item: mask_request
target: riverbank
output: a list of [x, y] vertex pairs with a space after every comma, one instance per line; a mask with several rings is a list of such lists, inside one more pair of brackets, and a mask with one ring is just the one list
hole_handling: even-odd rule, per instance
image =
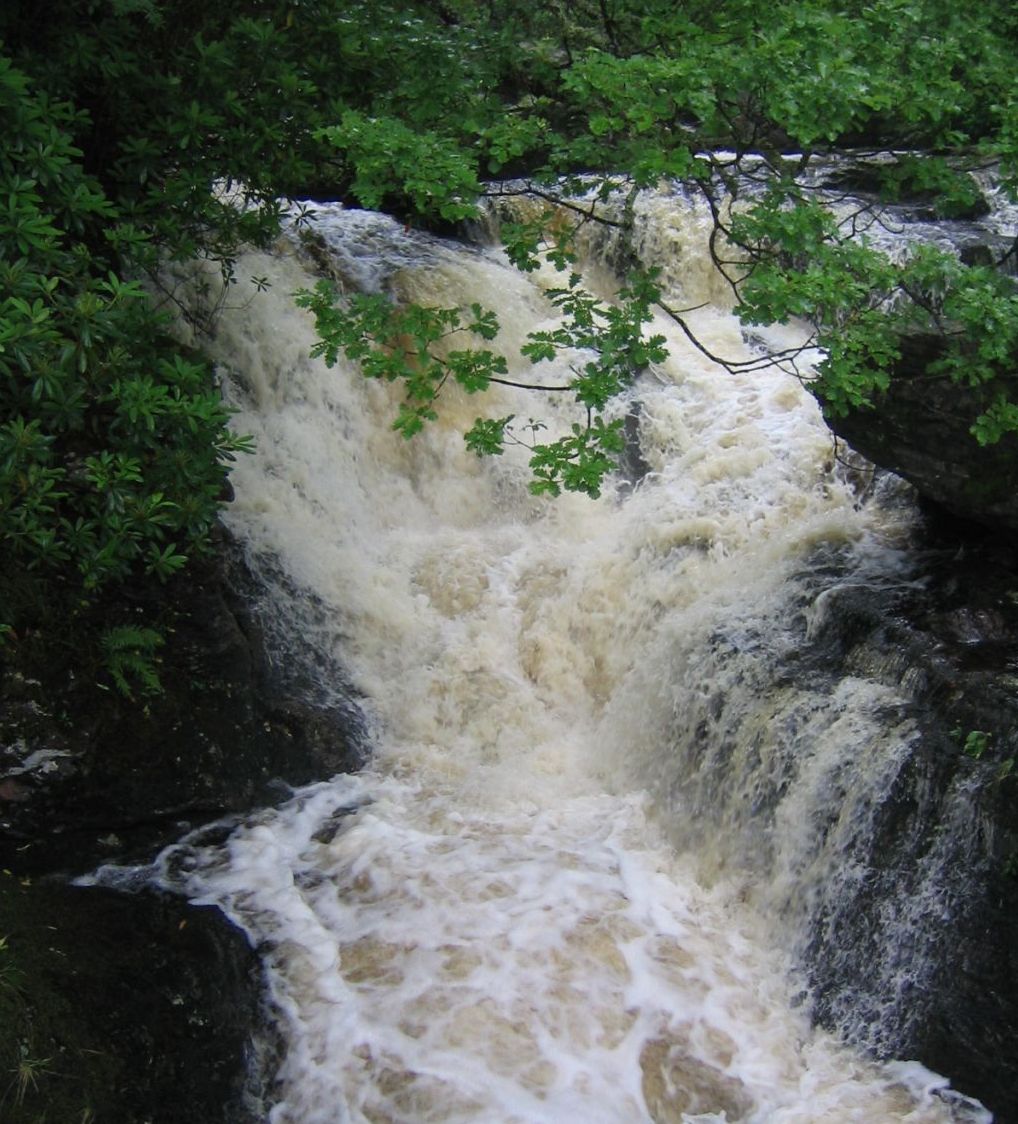
[[264, 1018], [260, 962], [244, 936], [217, 911], [149, 891], [129, 894], [68, 884], [104, 862], [143, 863], [191, 828], [279, 800], [291, 787], [358, 766], [363, 740], [355, 707], [316, 705], [292, 668], [275, 667], [257, 612], [257, 590], [234, 545], [223, 535], [220, 557], [167, 589], [175, 633], [159, 670], [165, 693], [134, 704], [89, 684], [31, 679], [9, 666], [4, 669], [0, 733], [0, 1113], [9, 1124], [34, 1124], [40, 1120], [236, 1124], [262, 1120], [273, 1038]]

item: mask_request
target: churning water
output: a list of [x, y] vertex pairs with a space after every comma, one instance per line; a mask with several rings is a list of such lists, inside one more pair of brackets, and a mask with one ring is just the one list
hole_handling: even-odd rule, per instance
[[[644, 374], [621, 410], [638, 414], [642, 480], [621, 481], [600, 499], [531, 497], [525, 448], [483, 462], [464, 449], [460, 431], [477, 416], [539, 416], [555, 430], [577, 420], [570, 402], [496, 386], [483, 400], [446, 390], [439, 422], [409, 443], [391, 429], [397, 400], [394, 388], [308, 359], [314, 329], [291, 295], [314, 282], [295, 238], [274, 255], [243, 258], [238, 273], [268, 277], [272, 289], [220, 317], [212, 347], [239, 430], [256, 435], [258, 453], [237, 465], [229, 524], [265, 575], [285, 575], [265, 609], [284, 620], [294, 662], [308, 649], [327, 653], [362, 696], [373, 736], [370, 767], [299, 791], [284, 806], [256, 813], [223, 844], [186, 843], [162, 857], [159, 878], [193, 897], [220, 904], [250, 935], [269, 965], [275, 1014], [287, 1046], [270, 1119], [277, 1124], [626, 1124], [988, 1121], [987, 1114], [916, 1063], [875, 1064], [812, 1026], [794, 961], [809, 904], [856, 875], [844, 840], [866, 828], [870, 792], [879, 791], [915, 731], [893, 720], [894, 693], [862, 678], [822, 684], [781, 673], [792, 651], [822, 620], [828, 586], [899, 581], [909, 506], [864, 495], [841, 465], [813, 401], [791, 375], [773, 366], [734, 376], [713, 365], [667, 320], [651, 327], [669, 338], [670, 359]], [[556, 322], [544, 289], [562, 281], [551, 269], [524, 277], [493, 251], [430, 240], [378, 215], [321, 208], [318, 225], [332, 273], [349, 289], [390, 291], [402, 299], [495, 309], [513, 375], [567, 382], [567, 360], [528, 370], [517, 352], [527, 333]], [[712, 352], [737, 360], [754, 354], [704, 253], [704, 216], [664, 195], [644, 202], [641, 253], [664, 268], [672, 305], [703, 306], [688, 319]], [[584, 266], [588, 285], [607, 296], [613, 282], [596, 246]]]

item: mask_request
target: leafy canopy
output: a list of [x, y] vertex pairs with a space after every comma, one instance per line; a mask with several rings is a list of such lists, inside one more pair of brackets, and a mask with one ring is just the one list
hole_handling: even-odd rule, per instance
[[[994, 162], [1011, 197], [1018, 188], [1018, 110], [1015, 55], [1018, 11], [1006, 0], [960, 7], [949, 0], [730, 0], [564, 0], [548, 6], [509, 0], [225, 0], [213, 5], [177, 0], [8, 0], [0, 8], [0, 364], [0, 640], [86, 635], [111, 613], [117, 626], [143, 628], [147, 584], [170, 579], [209, 542], [231, 457], [247, 446], [231, 432], [206, 363], [171, 340], [150, 296], [161, 261], [208, 257], [219, 263], [229, 293], [249, 283], [235, 272], [239, 247], [271, 243], [289, 199], [337, 198], [442, 230], [474, 214], [493, 180], [508, 180], [547, 210], [501, 227], [510, 260], [529, 270], [543, 254], [563, 272], [553, 296], [563, 325], [526, 343], [526, 358], [537, 365], [565, 349], [583, 356], [563, 393], [576, 401], [577, 422], [561, 441], [537, 442], [540, 425], [480, 416], [465, 438], [477, 453], [497, 454], [508, 440], [531, 446], [535, 492], [599, 491], [622, 442], [603, 410], [661, 350], [644, 330], [655, 307], [677, 318], [632, 252], [632, 193], [663, 178], [680, 181], [706, 201], [716, 221], [713, 247], [747, 321], [806, 319], [827, 356], [814, 389], [831, 412], [867, 402], [891, 375], [900, 330], [924, 326], [949, 340], [943, 373], [985, 387], [986, 409], [971, 422], [977, 439], [991, 442], [1018, 427], [1018, 410], [1000, 377], [1013, 361], [1017, 330], [1014, 289], [997, 261], [971, 266], [927, 248], [891, 263], [820, 205], [808, 174], [815, 158], [847, 146], [880, 157], [872, 192], [887, 201], [920, 195], [945, 218], [964, 214], [976, 201], [969, 170]], [[326, 359], [346, 353], [371, 377], [400, 380], [406, 392], [395, 426], [409, 436], [430, 419], [449, 380], [476, 394], [507, 375], [494, 343], [498, 320], [487, 310], [405, 308], [383, 300], [344, 299], [320, 286], [299, 298], [317, 317]], [[595, 301], [575, 276], [575, 228], [610, 221], [634, 267], [617, 305]], [[100, 663], [125, 648], [92, 644]], [[154, 658], [148, 639], [135, 653]]]

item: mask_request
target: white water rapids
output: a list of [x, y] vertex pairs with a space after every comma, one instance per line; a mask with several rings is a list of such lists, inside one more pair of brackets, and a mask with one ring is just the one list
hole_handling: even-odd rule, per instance
[[[916, 1063], [875, 1064], [811, 1025], [793, 967], [800, 899], [853, 872], [839, 864], [838, 830], [858, 830], [866, 800], [839, 802], [821, 832], [811, 809], [856, 768], [859, 786], [877, 785], [912, 733], [879, 725], [890, 691], [849, 678], [821, 699], [786, 681], [728, 745], [729, 770], [745, 779], [716, 796], [723, 813], [707, 819], [682, 792], [688, 755], [710, 762], [712, 730], [761, 700], [759, 670], [781, 663], [797, 632], [823, 613], [823, 593], [803, 605], [802, 576], [815, 556], [834, 557], [853, 582], [893, 579], [909, 519], [907, 507], [860, 501], [807, 392], [775, 367], [737, 377], [714, 367], [663, 319], [672, 356], [636, 386], [646, 478], [599, 499], [530, 497], [525, 449], [483, 462], [464, 449], [460, 431], [478, 414], [575, 420], [571, 405], [499, 387], [483, 400], [447, 390], [438, 423], [409, 443], [393, 432], [394, 389], [309, 360], [314, 328], [291, 294], [314, 283], [292, 247], [240, 261], [237, 273], [268, 277], [271, 290], [222, 315], [211, 344], [240, 431], [255, 434], [258, 453], [238, 463], [228, 521], [256, 565], [286, 576], [277, 598], [299, 660], [302, 643], [330, 653], [363, 698], [373, 734], [370, 767], [299, 791], [286, 805], [255, 814], [221, 846], [195, 844], [164, 857], [162, 878], [195, 898], [220, 904], [251, 936], [270, 968], [273, 999], [285, 1046], [273, 1124], [626, 1124], [988, 1121], [988, 1115]], [[554, 322], [542, 287], [562, 282], [553, 271], [523, 277], [493, 252], [439, 243], [378, 216], [324, 208], [318, 224], [343, 283], [440, 305], [479, 303], [497, 311], [514, 375], [533, 381], [516, 350], [527, 332]], [[648, 204], [643, 253], [666, 267], [673, 304], [713, 303], [689, 318], [712, 350], [737, 359], [751, 352], [704, 257], [702, 221], [663, 197]], [[791, 769], [782, 756], [794, 716], [795, 781], [777, 811], [756, 815], [759, 779]], [[589, 261], [588, 283], [607, 292], [608, 273]]]

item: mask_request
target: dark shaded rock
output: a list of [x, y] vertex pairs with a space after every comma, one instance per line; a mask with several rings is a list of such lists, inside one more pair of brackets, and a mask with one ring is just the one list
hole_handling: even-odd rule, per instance
[[[259, 585], [224, 532], [220, 556], [167, 588], [165, 602], [140, 605], [146, 620], [160, 619], [171, 636], [158, 670], [165, 692], [145, 700], [126, 701], [94, 667], [91, 682], [59, 665], [0, 666], [0, 934], [10, 948], [0, 952], [0, 1034], [0, 1106], [4, 1121], [99, 1120], [113, 1124], [248, 1124], [265, 1118], [256, 1055], [267, 1040], [260, 1008], [260, 971], [244, 937], [217, 911], [146, 893], [131, 896], [69, 887], [52, 878], [84, 874], [103, 862], [145, 863], [161, 848], [197, 826], [286, 798], [292, 787], [360, 766], [364, 741], [360, 713], [339, 672], [308, 638], [279, 660], [257, 611]], [[326, 678], [331, 686], [327, 699], [316, 686]], [[9, 968], [17, 987], [4, 989]]]
[[[954, 1087], [985, 1102], [999, 1124], [1018, 1122], [1018, 860], [1018, 732], [1018, 552], [990, 535], [939, 517], [930, 524], [914, 583], [882, 590], [845, 588], [829, 608], [828, 624], [802, 664], [875, 679], [904, 692], [920, 734], [879, 805], [870, 835], [858, 840], [850, 860], [865, 874], [847, 883], [812, 915], [806, 961], [814, 989], [816, 1017], [882, 1056], [911, 1056], [950, 1078]], [[974, 730], [989, 735], [977, 759], [963, 750]]]
[[624, 484], [631, 489], [640, 483], [651, 471], [651, 466], [643, 454], [640, 437], [642, 409], [642, 403], [637, 401], [632, 403], [624, 418], [623, 433], [625, 442], [623, 450], [619, 457], [619, 466], [618, 470]]
[[111, 1124], [254, 1124], [265, 1119], [263, 1055], [271, 1056], [275, 1045], [261, 1028], [261, 969], [244, 936], [214, 908], [193, 906], [156, 894], [127, 896], [108, 890], [53, 884], [26, 886], [6, 874], [0, 877], [0, 932], [7, 940], [0, 954], [0, 1011], [5, 1033], [0, 1036], [0, 1096], [6, 1124], [93, 1120]]
[[905, 221], [942, 221], [949, 220], [972, 221], [986, 217], [991, 211], [991, 205], [970, 175], [961, 172], [955, 191], [949, 194], [927, 186], [919, 179], [918, 165], [911, 167], [891, 162], [860, 159], [846, 159], [822, 179], [821, 185], [827, 189], [864, 197], [870, 196], [887, 204], [895, 204], [895, 217]]
[[1010, 434], [994, 445], [980, 446], [969, 428], [1002, 389], [1013, 399], [1018, 393], [1018, 375], [996, 378], [991, 387], [964, 387], [943, 376], [929, 375], [928, 366], [946, 350], [941, 336], [917, 335], [902, 339], [902, 357], [894, 369], [888, 390], [874, 394], [873, 408], [852, 410], [844, 416], [826, 418], [832, 430], [871, 462], [908, 480], [922, 495], [957, 516], [1011, 533], [1018, 531], [1018, 435]]
[[[278, 800], [285, 789], [358, 767], [362, 762], [363, 731], [359, 713], [350, 693], [334, 692], [327, 701], [315, 696], [312, 680], [275, 666], [254, 609], [256, 585], [237, 554], [226, 546], [222, 559], [174, 586], [173, 634], [159, 670], [165, 693], [132, 704], [112, 691], [57, 676], [38, 682], [8, 667], [0, 686], [0, 865], [24, 874], [57, 869], [76, 875], [114, 857], [142, 862], [161, 846], [208, 820]], [[323, 658], [309, 649], [307, 660]]]
[[995, 265], [996, 259], [993, 251], [989, 245], [980, 243], [969, 244], [959, 249], [959, 257], [963, 264], [972, 267], [991, 267]]

